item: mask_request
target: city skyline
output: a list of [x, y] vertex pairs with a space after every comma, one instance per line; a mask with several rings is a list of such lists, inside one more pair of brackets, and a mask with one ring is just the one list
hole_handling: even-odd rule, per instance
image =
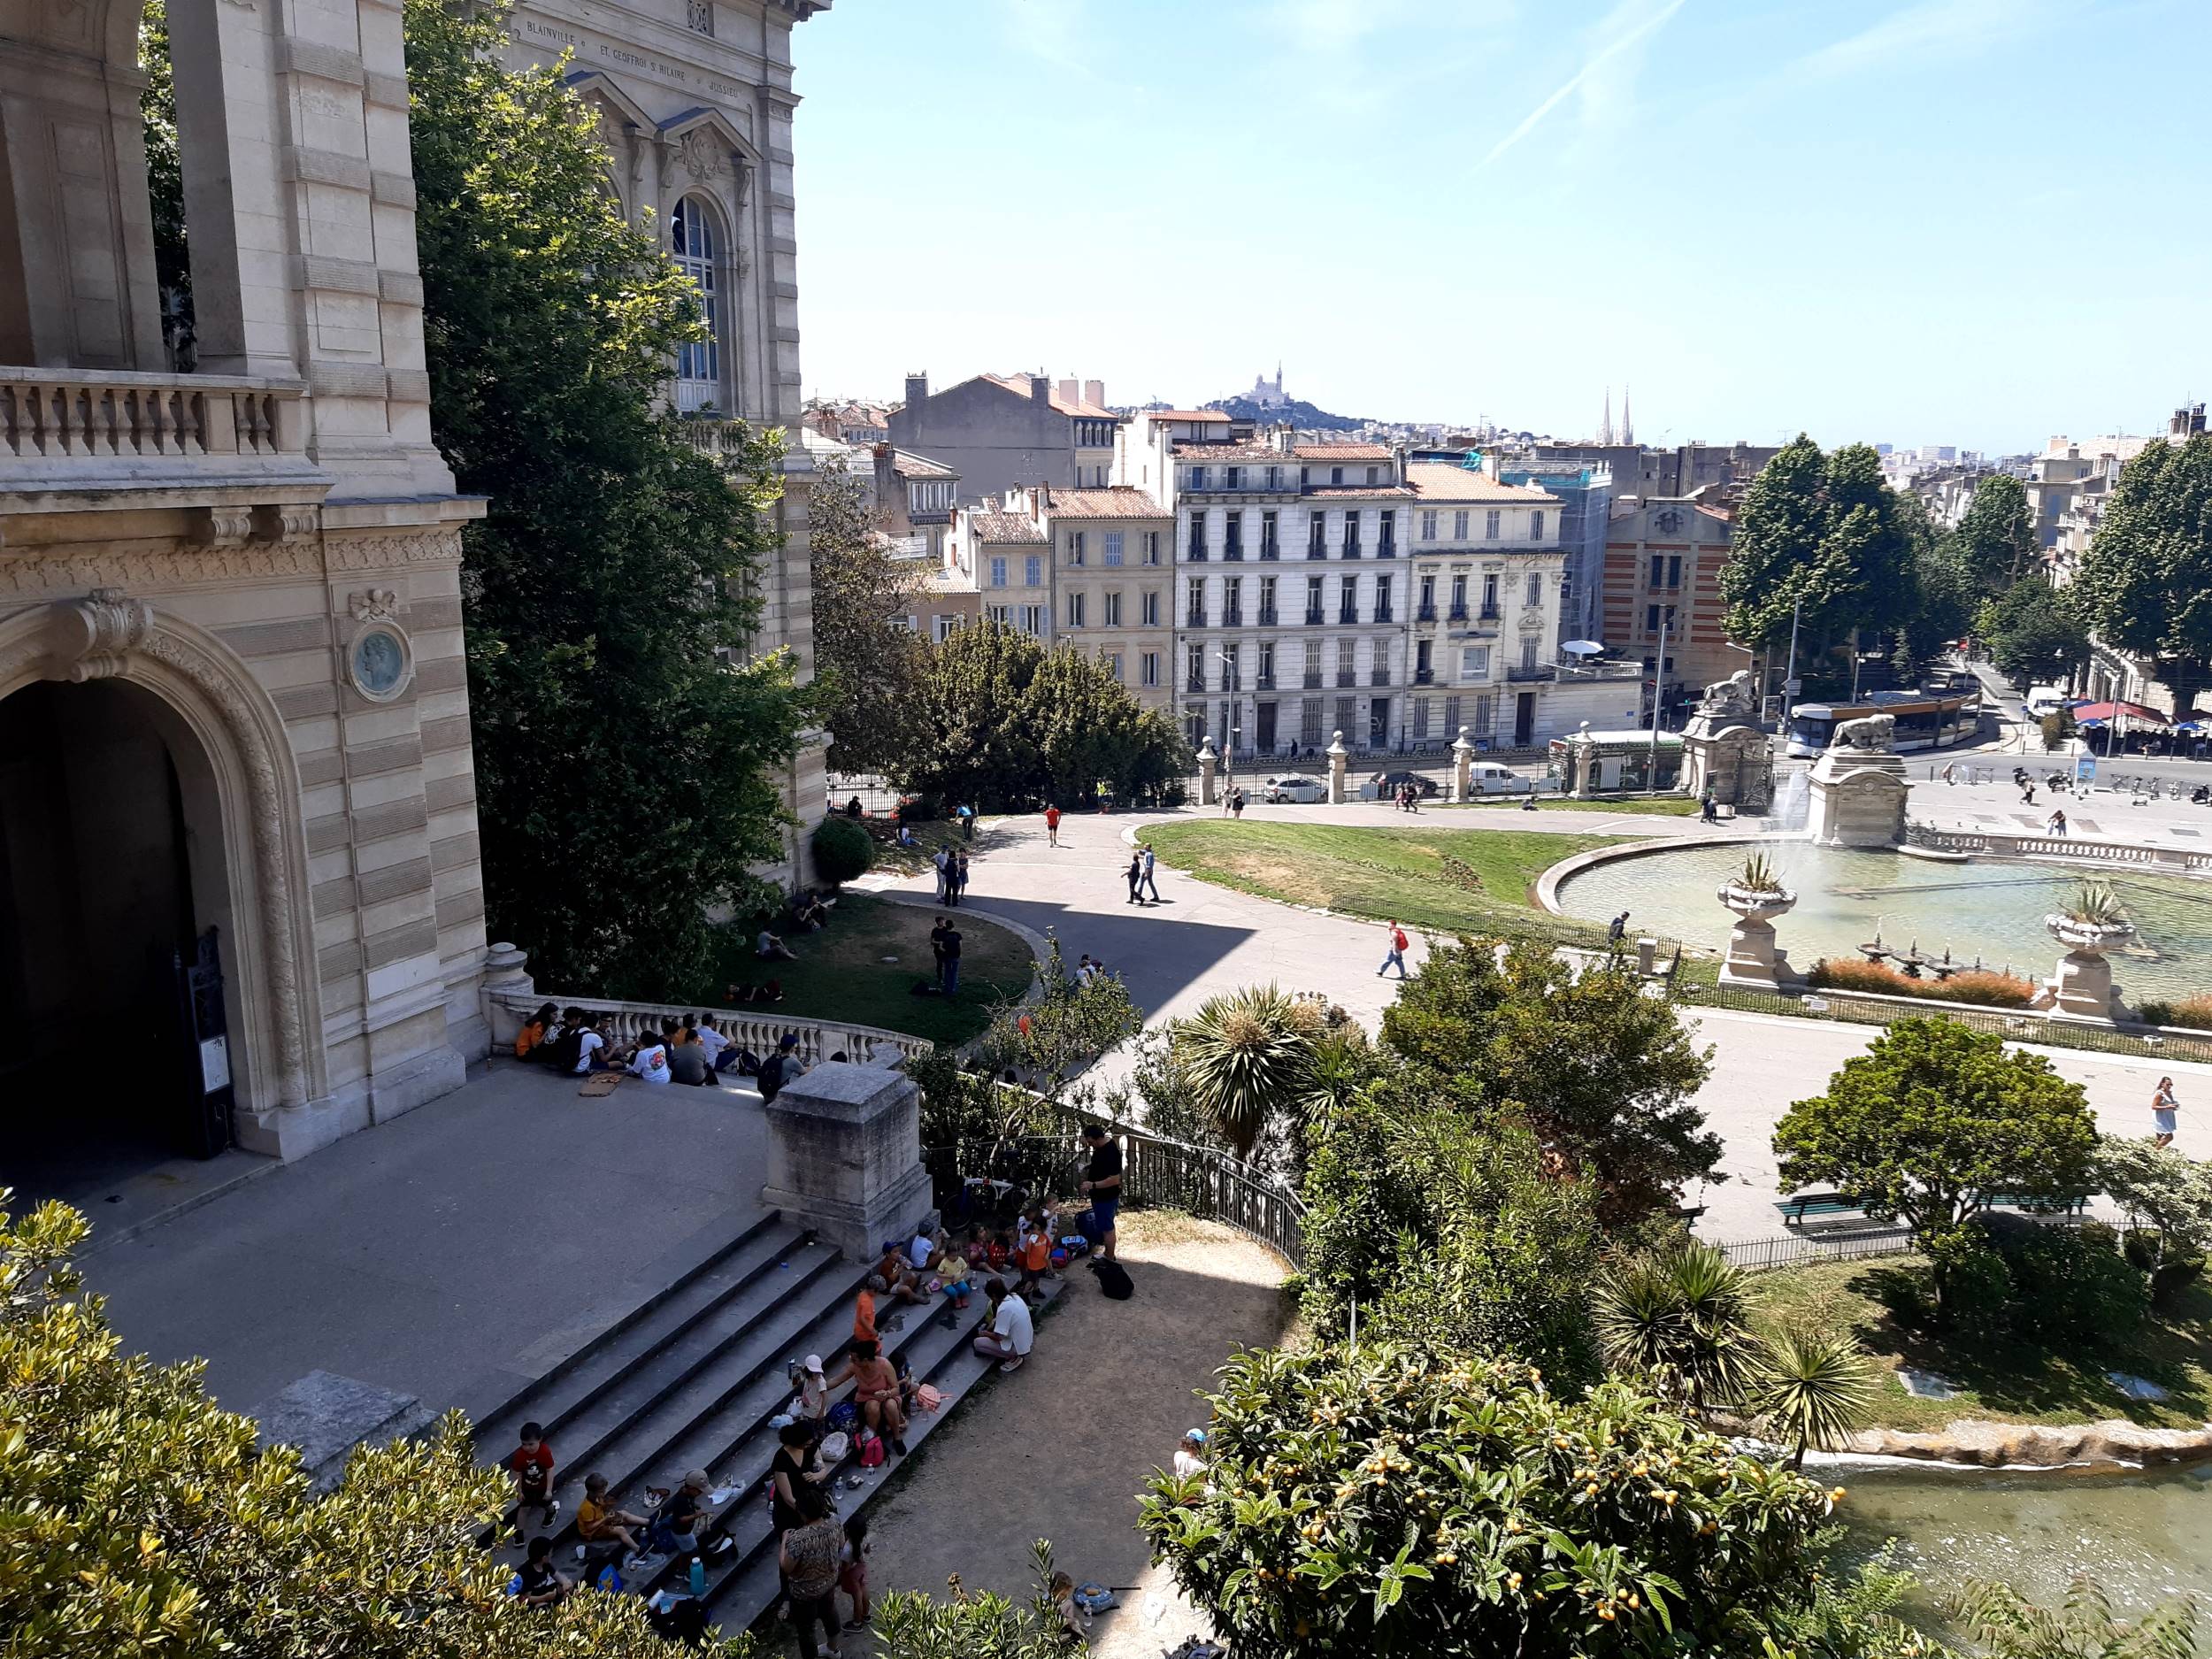
[[895, 398], [902, 373], [926, 369], [939, 386], [987, 370], [1102, 379], [1113, 403], [1194, 403], [1238, 393], [1284, 358], [1289, 394], [1345, 415], [1592, 434], [1605, 396], [1632, 388], [1643, 442], [1777, 442], [1803, 428], [1821, 442], [1945, 442], [1993, 454], [2039, 450], [2050, 435], [2151, 431], [2211, 376], [2212, 303], [2202, 280], [2212, 233], [2175, 207], [2196, 188], [2191, 70], [2212, 48], [2212, 14], [2175, 0], [1922, 0], [1839, 19], [1826, 8], [1746, 0], [1629, 0], [1558, 9], [1468, 3], [1440, 17], [1409, 0], [1254, 0], [1195, 12], [1096, 0], [840, 0], [803, 41], [796, 77], [806, 391]]

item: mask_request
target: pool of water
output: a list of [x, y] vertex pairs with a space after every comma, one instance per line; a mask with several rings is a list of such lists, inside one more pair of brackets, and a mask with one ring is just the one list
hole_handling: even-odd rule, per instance
[[[1856, 957], [1858, 945], [1877, 936], [1901, 950], [1916, 941], [1922, 950], [2047, 978], [2061, 953], [2041, 920], [2078, 889], [2080, 872], [2008, 861], [1939, 862], [1882, 852], [1776, 843], [1762, 847], [1799, 898], [1796, 908], [1776, 922], [1778, 941], [1801, 971], [1820, 957]], [[1721, 949], [1732, 922], [1714, 893], [1745, 861], [1741, 846], [1680, 849], [1601, 863], [1568, 879], [1559, 888], [1559, 904], [1567, 914], [1601, 921], [1627, 909], [1632, 927]], [[2136, 942], [2110, 956], [2125, 996], [2170, 998], [2212, 989], [2212, 880], [2177, 876], [2115, 874], [2108, 879], [2140, 933]]]
[[1922, 1580], [1909, 1610], [1924, 1618], [1936, 1615], [1947, 1596], [1968, 1578], [2004, 1579], [2037, 1601], [2056, 1602], [2078, 1571], [2098, 1578], [2121, 1609], [2134, 1614], [2169, 1596], [2185, 1594], [2212, 1602], [2212, 1474], [2201, 1471], [2101, 1475], [2050, 1472], [1986, 1475], [1848, 1469], [1819, 1472], [1845, 1485], [1853, 1550], [1871, 1552], [1889, 1535], [1900, 1540], [1895, 1562]]

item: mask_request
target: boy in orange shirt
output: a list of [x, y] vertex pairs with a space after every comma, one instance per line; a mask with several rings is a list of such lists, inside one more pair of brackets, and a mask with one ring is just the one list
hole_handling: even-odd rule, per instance
[[1040, 1229], [1031, 1233], [1019, 1252], [1020, 1279], [1016, 1290], [1025, 1299], [1029, 1299], [1040, 1289], [1041, 1279], [1049, 1269], [1050, 1242], [1044, 1231]]

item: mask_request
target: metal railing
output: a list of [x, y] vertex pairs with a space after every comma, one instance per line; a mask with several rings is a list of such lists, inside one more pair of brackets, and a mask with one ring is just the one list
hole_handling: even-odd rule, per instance
[[1778, 1268], [1808, 1261], [1858, 1260], [1908, 1254], [1917, 1248], [1916, 1236], [1910, 1228], [1890, 1228], [1825, 1235], [1789, 1235], [1757, 1240], [1719, 1242], [1714, 1246], [1734, 1265], [1752, 1271]]
[[[1122, 1193], [1132, 1208], [1167, 1208], [1230, 1226], [1277, 1252], [1296, 1270], [1304, 1267], [1304, 1205], [1296, 1194], [1273, 1177], [1226, 1154], [1165, 1139], [1130, 1126], [1109, 1125], [1123, 1148]], [[953, 1145], [923, 1148], [923, 1162], [930, 1172], [940, 1208], [950, 1221], [962, 1217], [996, 1218], [1039, 1197], [1064, 1201], [1076, 1198], [1085, 1152], [1073, 1113], [1064, 1133], [1017, 1137], [989, 1147]]]

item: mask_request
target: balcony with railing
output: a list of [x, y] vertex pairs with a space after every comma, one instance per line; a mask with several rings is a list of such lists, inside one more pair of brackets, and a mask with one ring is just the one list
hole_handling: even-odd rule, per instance
[[1278, 562], [1279, 558], [1279, 541], [1271, 535], [1264, 536], [1261, 543], [1258, 555], [1259, 559], [1263, 562]]
[[1187, 675], [1186, 684], [1187, 691], [1193, 693], [1203, 693], [1207, 688], [1202, 671], [1191, 672]]
[[1355, 625], [1358, 620], [1356, 607], [1348, 603], [1340, 609], [1337, 619], [1340, 625]]
[[1437, 620], [1437, 608], [1433, 603], [1424, 602], [1417, 606], [1415, 618], [1417, 622], [1432, 623]]
[[1324, 683], [1324, 675], [1320, 670], [1305, 670], [1302, 674], [1302, 687], [1309, 690], [1321, 688]]
[[1396, 549], [1394, 541], [1391, 536], [1386, 534], [1379, 539], [1377, 548], [1377, 557], [1381, 558], [1388, 558], [1394, 557]]
[[1507, 667], [1506, 675], [1508, 681], [1517, 683], [1530, 683], [1556, 680], [1558, 672], [1555, 664], [1513, 664]]
[[318, 500], [331, 480], [309, 457], [304, 388], [296, 382], [244, 376], [0, 366], [0, 487], [13, 494], [73, 495], [158, 489], [165, 504], [192, 505], [194, 495], [253, 489], [258, 501]]
[[1310, 626], [1321, 626], [1324, 621], [1324, 610], [1317, 606], [1309, 606], [1304, 614], [1305, 625]]
[[1386, 664], [1380, 664], [1373, 667], [1371, 671], [1371, 685], [1376, 687], [1388, 687], [1393, 683], [1391, 668]]
[[1500, 607], [1496, 603], [1486, 602], [1480, 606], [1479, 612], [1479, 619], [1482, 621], [1494, 621], [1500, 619], [1502, 614]]
[[1394, 620], [1394, 608], [1386, 602], [1381, 602], [1375, 606], [1373, 620], [1378, 623], [1388, 623]]
[[1263, 671], [1256, 677], [1256, 689], [1263, 691], [1274, 691], [1277, 687], [1276, 676], [1271, 672]]
[[1448, 621], [1455, 623], [1463, 623], [1469, 619], [1468, 607], [1463, 603], [1455, 603], [1450, 606], [1448, 617]]
[[1206, 562], [1208, 558], [1208, 547], [1202, 536], [1193, 535], [1186, 549], [1186, 559], [1191, 562]]
[[1432, 667], [1420, 667], [1416, 669], [1413, 680], [1416, 685], [1425, 686], [1434, 683], [1435, 673]]
[[1278, 611], [1273, 605], [1262, 605], [1257, 611], [1258, 625], [1262, 626], [1273, 626], [1278, 625]]
[[1335, 684], [1340, 687], [1355, 687], [1358, 684], [1356, 670], [1346, 667], [1340, 667], [1336, 671]]
[[1240, 626], [1243, 622], [1243, 611], [1240, 606], [1233, 605], [1225, 608], [1221, 625], [1225, 627], [1233, 627]]
[[1240, 539], [1233, 536], [1226, 541], [1224, 547], [1223, 557], [1225, 561], [1234, 562], [1242, 562], [1244, 557], [1243, 545]]
[[1187, 612], [1187, 626], [1192, 628], [1204, 628], [1207, 625], [1206, 613], [1202, 608], [1193, 608]]

